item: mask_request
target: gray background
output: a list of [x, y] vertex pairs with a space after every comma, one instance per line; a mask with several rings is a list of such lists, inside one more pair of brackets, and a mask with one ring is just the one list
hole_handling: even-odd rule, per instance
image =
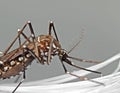
[[[76, 49], [74, 49], [70, 55], [80, 58], [97, 60], [102, 61], [116, 54], [117, 53], [119, 53], [120, 47], [119, 41], [120, 37], [120, 4], [120, 0], [1, 0], [0, 3], [0, 50], [3, 51], [7, 48], [11, 41], [13, 40], [17, 33], [17, 29], [22, 27], [26, 21], [30, 20], [31, 21], [36, 34], [37, 35], [43, 34], [47, 34], [48, 28], [48, 24], [49, 20], [55, 21], [55, 25], [59, 39], [61, 44], [64, 49], [68, 50], [78, 41], [80, 36], [81, 36], [81, 29], [84, 29], [84, 36], [81, 43], [80, 44]], [[27, 75], [26, 73], [27, 78], [26, 81], [30, 81], [35, 80], [42, 79], [59, 75], [64, 73], [64, 71], [59, 61], [58, 57], [55, 57], [52, 61], [52, 63], [48, 66], [49, 65], [42, 66], [44, 65], [39, 64], [34, 61], [30, 69], [27, 70]], [[108, 73], [109, 70], [112, 70], [113, 66], [111, 66], [105, 70], [99, 70], [103, 73]], [[91, 65], [92, 64], [84, 63], [80, 63], [81, 66], [86, 67]], [[6, 82], [13, 82], [15, 78], [7, 80], [1, 81], [3, 83]], [[75, 70], [75, 68], [68, 67], [70, 71]]]

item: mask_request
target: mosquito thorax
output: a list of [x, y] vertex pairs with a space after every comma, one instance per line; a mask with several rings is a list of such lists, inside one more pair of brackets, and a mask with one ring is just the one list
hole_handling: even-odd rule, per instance
[[48, 58], [49, 50], [51, 55], [49, 56], [51, 56], [50, 59], [54, 58], [52, 57], [59, 54], [59, 50], [61, 49], [61, 45], [59, 44], [59, 40], [58, 42], [55, 38], [52, 37], [54, 36], [48, 35], [40, 35], [37, 37], [36, 38], [37, 43], [36, 41], [37, 48], [39, 51], [38, 55], [37, 53], [35, 54], [39, 56], [42, 63], [46, 63], [46, 62]]
[[[54, 38], [52, 37], [54, 36], [48, 35], [41, 35], [37, 37], [37, 41], [38, 45], [37, 43], [38, 46], [41, 51], [45, 52], [45, 55], [47, 51], [48, 52], [50, 48], [50, 44], [52, 43], [51, 52], [51, 54], [55, 55], [55, 53], [56, 55], [58, 51], [61, 47], [59, 43], [59, 41], [58, 41]], [[53, 38], [53, 42], [52, 40]]]

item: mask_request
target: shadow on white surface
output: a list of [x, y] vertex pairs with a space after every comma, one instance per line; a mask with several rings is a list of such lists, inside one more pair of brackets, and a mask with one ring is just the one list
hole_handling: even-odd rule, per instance
[[[92, 80], [81, 81], [75, 82], [70, 82], [71, 81], [77, 78], [68, 74], [62, 75], [55, 77], [42, 80], [30, 82], [24, 83], [17, 89], [16, 93], [119, 93], [120, 89], [120, 71], [119, 73], [120, 67], [120, 61], [118, 65], [118, 66], [111, 74], [104, 76], [92, 79]], [[118, 54], [101, 63], [90, 67], [87, 69], [95, 70], [95, 71], [104, 67], [114, 62], [115, 61], [120, 59], [120, 54]], [[15, 89], [16, 85], [17, 84], [1, 84], [0, 87], [0, 93], [10, 93]], [[77, 71], [72, 72], [78, 75], [83, 76], [90, 74], [92, 72], [82, 71], [84, 70], [81, 70]], [[96, 83], [94, 82], [99, 82], [102, 84]], [[65, 83], [68, 82], [70, 83]]]

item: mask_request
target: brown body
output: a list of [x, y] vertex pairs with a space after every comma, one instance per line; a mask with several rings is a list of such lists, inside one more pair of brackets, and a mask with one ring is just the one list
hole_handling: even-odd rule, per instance
[[[4, 78], [2, 79], [8, 78], [12, 76], [18, 75], [22, 70], [23, 72], [25, 68], [26, 69], [27, 66], [31, 64], [31, 62], [35, 59], [28, 51], [24, 50], [25, 49], [22, 47], [19, 48], [14, 50], [10, 52], [5, 55], [0, 57], [0, 78]], [[40, 59], [40, 63], [43, 64], [44, 64], [47, 62], [49, 47], [50, 49], [50, 43], [52, 39], [53, 38], [53, 44], [51, 50], [51, 58], [59, 53], [59, 51], [61, 48], [61, 47], [58, 41], [56, 41], [52, 36], [46, 35], [41, 35], [37, 37], [36, 37], [35, 41], [35, 45], [34, 46], [34, 42], [27, 43], [26, 47], [28, 48], [35, 53], [36, 56]], [[24, 51], [23, 53], [23, 49]]]

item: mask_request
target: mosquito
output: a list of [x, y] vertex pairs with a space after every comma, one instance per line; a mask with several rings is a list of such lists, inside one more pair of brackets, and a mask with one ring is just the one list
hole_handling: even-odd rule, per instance
[[[91, 72], [96, 73], [101, 75], [101, 72], [95, 71], [78, 66], [74, 64], [73, 63], [70, 59], [71, 59], [83, 62], [97, 63], [101, 63], [97, 61], [96, 61], [80, 59], [81, 58], [77, 58], [70, 56], [69, 57], [69, 53], [80, 43], [80, 41], [69, 51], [68, 52], [64, 49], [62, 48], [57, 35], [54, 24], [51, 20], [49, 23], [49, 27], [48, 34], [44, 35], [35, 36], [35, 34], [32, 25], [30, 21], [27, 21], [22, 28], [23, 29], [18, 29], [18, 33], [17, 35], [10, 45], [4, 50], [6, 51], [0, 52], [0, 54], [3, 54], [0, 57], [0, 78], [3, 79], [10, 78], [11, 76], [15, 76], [20, 74], [20, 72], [23, 72], [23, 76], [21, 81], [20, 81], [16, 87], [12, 92], [12, 93], [16, 93], [15, 92], [17, 89], [23, 82], [26, 78], [25, 70], [29, 64], [30, 66], [34, 59], [35, 60], [43, 65], [46, 64], [50, 65], [49, 64], [51, 63], [51, 59], [55, 56], [57, 55], [59, 58], [63, 68], [65, 72], [66, 73], [79, 78], [82, 80], [86, 80], [86, 77], [76, 75], [68, 71], [64, 63], [70, 64], [69, 65], [79, 69]], [[19, 47], [10, 51], [10, 50], [13, 46], [16, 43], [14, 42], [18, 42], [19, 46]], [[25, 29], [28, 25], [30, 34], [28, 37], [25, 33]], [[24, 42], [22, 42], [21, 37], [21, 36], [25, 39]], [[52, 35], [53, 34], [55, 35]]]

